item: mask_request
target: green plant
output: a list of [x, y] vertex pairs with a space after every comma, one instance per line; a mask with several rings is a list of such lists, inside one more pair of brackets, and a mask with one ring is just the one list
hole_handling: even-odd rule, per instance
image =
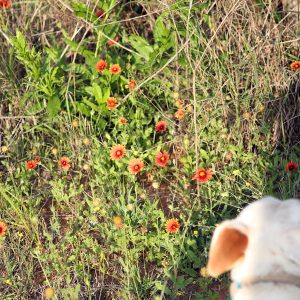
[[[291, 128], [297, 118], [294, 82], [298, 73], [288, 67], [290, 61], [299, 59], [293, 44], [295, 37], [294, 25], [284, 28], [284, 19], [277, 23], [275, 7], [268, 1], [251, 2], [223, 1], [186, 2], [182, 1], [87, 1], [33, 1], [14, 2], [12, 10], [0, 10], [1, 43], [0, 78], [2, 82], [0, 116], [0, 169], [1, 175], [0, 196], [1, 221], [8, 225], [7, 233], [0, 241], [3, 257], [0, 266], [0, 287], [3, 299], [37, 299], [48, 286], [54, 288], [57, 299], [71, 299], [211, 299], [226, 298], [228, 287], [228, 275], [217, 280], [205, 277], [203, 270], [206, 264], [211, 235], [218, 223], [234, 216], [248, 203], [270, 193], [283, 197], [299, 196], [297, 170], [285, 172], [286, 162], [299, 160], [299, 147], [285, 142], [292, 141]], [[193, 174], [201, 168], [212, 169], [212, 178], [206, 182], [196, 181]], [[166, 221], [175, 217], [180, 227], [175, 233], [166, 232]], [[133, 158], [143, 162], [137, 173], [128, 167]], [[116, 157], [110, 154], [117, 144], [126, 152]], [[159, 152], [166, 153], [165, 161], [156, 161]], [[32, 160], [37, 162], [31, 169], [25, 166]], [[164, 122], [162, 128], [156, 128], [160, 121]], [[110, 71], [111, 65], [117, 65], [115, 71]], [[61, 165], [62, 157], [68, 166]], [[25, 15], [13, 12], [22, 11]]]

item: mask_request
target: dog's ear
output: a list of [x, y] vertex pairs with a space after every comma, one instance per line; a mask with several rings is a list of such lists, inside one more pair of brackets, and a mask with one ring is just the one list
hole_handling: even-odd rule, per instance
[[226, 221], [221, 224], [216, 230], [213, 237], [209, 253], [209, 258], [207, 268], [208, 272], [211, 276], [216, 277], [225, 272], [230, 270], [233, 266], [239, 259], [243, 258], [245, 252], [248, 244], [247, 229], [234, 220], [232, 221]]

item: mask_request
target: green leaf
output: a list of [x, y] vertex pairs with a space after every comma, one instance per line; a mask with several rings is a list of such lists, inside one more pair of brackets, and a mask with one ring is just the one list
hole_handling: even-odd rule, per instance
[[153, 130], [150, 126], [149, 128], [147, 128], [144, 132], [143, 138], [146, 139], [150, 136]]
[[25, 50], [27, 47], [26, 43], [25, 38], [22, 33], [18, 30], [17, 29], [16, 35], [16, 39], [14, 45], [16, 46], [17, 43], [18, 47], [19, 48], [23, 50]]
[[61, 108], [61, 102], [58, 96], [54, 95], [49, 100], [47, 106], [47, 112], [50, 118], [51, 117], [55, 117], [53, 116], [57, 115]]
[[11, 42], [14, 47], [15, 53], [15, 55], [18, 59], [24, 66], [28, 77], [33, 77], [34, 81], [38, 82], [41, 76], [40, 72], [41, 70], [41, 63], [40, 59], [41, 53], [37, 52], [33, 46], [31, 50], [29, 47], [26, 43], [26, 41], [23, 35], [20, 31], [16, 31], [16, 37], [12, 38]]
[[103, 97], [102, 92], [100, 87], [97, 83], [93, 83], [92, 85], [93, 91], [93, 95], [94, 95], [97, 102], [99, 104], [103, 101]]
[[156, 288], [159, 290], [163, 291], [166, 295], [170, 295], [172, 294], [170, 289], [165, 285], [160, 282], [156, 281], [155, 284]]
[[35, 103], [30, 103], [26, 109], [26, 115], [34, 115], [41, 112], [43, 109], [44, 111], [44, 104], [43, 106], [42, 102], [37, 102]]
[[86, 89], [87, 92], [95, 97], [96, 100], [99, 105], [105, 103], [106, 101], [109, 97], [111, 92], [109, 87], [101, 89], [99, 85], [97, 83], [93, 83], [92, 86], [92, 88], [88, 87]]
[[85, 87], [84, 90], [91, 96], [95, 95], [93, 93], [93, 88], [89, 86], [87, 87]]
[[110, 88], [103, 88], [103, 102], [105, 102], [110, 96], [110, 92], [111, 94]]
[[148, 61], [151, 53], [154, 51], [152, 45], [151, 47], [147, 40], [139, 36], [135, 35], [131, 35], [128, 39], [133, 48], [139, 53]]
[[100, 113], [102, 112], [102, 109], [98, 106], [92, 102], [88, 100], [85, 98], [81, 101], [87, 105], [93, 110]]
[[184, 271], [184, 272], [189, 275], [193, 277], [195, 277], [199, 276], [198, 271], [197, 273], [194, 269], [190, 268], [186, 268], [182, 270]]
[[182, 274], [180, 277], [179, 275], [176, 279], [175, 284], [176, 289], [181, 289], [185, 286], [184, 283], [185, 282], [184, 277]]
[[90, 14], [91, 16], [91, 11], [86, 4], [76, 1], [76, 2], [71, 4], [72, 7], [74, 11], [74, 14], [78, 17], [82, 17], [80, 18], [86, 19]]
[[165, 44], [167, 42], [169, 34], [169, 30], [166, 27], [162, 20], [162, 18], [158, 18], [155, 23], [154, 32], [154, 37], [155, 43], [161, 43]]
[[203, 14], [203, 18], [205, 22], [209, 28], [212, 28], [212, 21], [210, 15], [206, 14]]
[[182, 275], [176, 278], [175, 287], [178, 289], [182, 289], [188, 285], [193, 282], [194, 279], [193, 278], [189, 278], [185, 280], [185, 277]]
[[207, 160], [209, 158], [208, 154], [204, 149], [200, 149], [200, 154], [201, 158]]

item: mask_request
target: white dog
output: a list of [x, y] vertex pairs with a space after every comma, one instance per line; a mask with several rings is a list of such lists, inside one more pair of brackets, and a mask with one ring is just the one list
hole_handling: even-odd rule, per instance
[[300, 300], [300, 201], [295, 199], [290, 199], [283, 202], [271, 197], [267, 197], [249, 205], [241, 212], [237, 218], [229, 221], [224, 221], [215, 231], [212, 241], [209, 255], [208, 266], [208, 273], [212, 276], [217, 276], [227, 271], [231, 270], [232, 285], [230, 290], [231, 296], [234, 300]]

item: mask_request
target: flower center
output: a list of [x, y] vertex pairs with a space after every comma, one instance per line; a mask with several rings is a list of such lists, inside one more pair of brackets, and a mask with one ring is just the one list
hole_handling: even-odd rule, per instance
[[67, 165], [67, 162], [66, 161], [62, 161], [62, 165], [65, 166]]
[[163, 155], [161, 158], [162, 163], [163, 162], [165, 161], [165, 157]]
[[203, 171], [202, 170], [199, 174], [200, 177], [204, 177], [205, 176], [205, 172]]
[[138, 171], [139, 170], [139, 166], [137, 165], [135, 165], [134, 168], [135, 171]]
[[116, 153], [119, 157], [122, 153], [119, 149]]
[[290, 166], [289, 167], [290, 172], [291, 171], [295, 169], [296, 168], [292, 165]]
[[0, 227], [0, 235], [3, 231], [3, 227]]

